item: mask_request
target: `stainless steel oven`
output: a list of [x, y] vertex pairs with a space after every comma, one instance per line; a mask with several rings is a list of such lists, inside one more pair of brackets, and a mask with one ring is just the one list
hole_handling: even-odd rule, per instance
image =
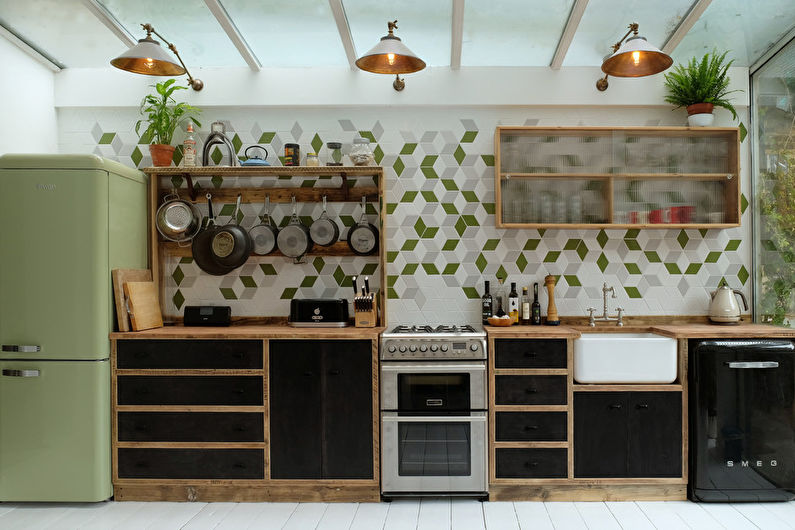
[[400, 327], [382, 335], [381, 362], [381, 392], [382, 444], [381, 453], [382, 491], [385, 496], [412, 495], [468, 495], [485, 496], [487, 492], [487, 390], [485, 333], [474, 328], [436, 327]]

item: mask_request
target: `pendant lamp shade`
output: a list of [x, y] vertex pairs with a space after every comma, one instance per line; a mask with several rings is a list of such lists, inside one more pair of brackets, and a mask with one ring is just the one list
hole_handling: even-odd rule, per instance
[[139, 40], [137, 44], [118, 57], [110, 61], [111, 65], [123, 70], [139, 74], [158, 76], [176, 76], [184, 74], [186, 70], [169, 55], [166, 50], [162, 48], [159, 42], [148, 36]]
[[603, 63], [601, 68], [604, 73], [615, 77], [639, 77], [657, 74], [669, 68], [673, 62], [672, 58], [647, 42], [643, 36], [634, 36], [627, 39], [616, 52], [609, 56]]
[[355, 61], [356, 67], [369, 72], [383, 74], [392, 74], [396, 76], [393, 86], [398, 92], [404, 89], [405, 85], [399, 74], [416, 72], [425, 68], [426, 63], [412, 52], [393, 32], [397, 27], [397, 20], [388, 22], [388, 34], [381, 38], [377, 44], [360, 58]]

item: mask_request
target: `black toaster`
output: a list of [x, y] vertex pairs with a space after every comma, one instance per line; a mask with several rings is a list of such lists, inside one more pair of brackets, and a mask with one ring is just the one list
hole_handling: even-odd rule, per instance
[[344, 327], [349, 325], [348, 321], [349, 317], [348, 300], [344, 299], [295, 299], [291, 300], [289, 324], [296, 327]]

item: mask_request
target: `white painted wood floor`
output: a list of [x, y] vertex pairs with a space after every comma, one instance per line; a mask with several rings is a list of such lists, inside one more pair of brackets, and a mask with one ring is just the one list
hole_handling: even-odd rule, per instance
[[109, 502], [92, 504], [0, 503], [0, 529], [5, 530], [179, 530], [241, 530], [245, 529], [326, 530], [445, 530], [486, 529], [490, 530], [597, 529], [639, 530], [648, 529], [670, 530], [681, 529], [795, 529], [795, 502], [782, 503], [699, 504], [688, 502], [482, 502], [462, 499], [424, 499], [420, 500], [397, 500], [390, 503], [221, 503]]

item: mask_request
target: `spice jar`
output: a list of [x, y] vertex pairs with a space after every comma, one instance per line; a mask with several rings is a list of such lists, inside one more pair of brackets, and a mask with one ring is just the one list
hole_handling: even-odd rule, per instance
[[306, 158], [305, 165], [308, 166], [320, 166], [319, 161], [317, 153], [312, 152], [308, 152], [310, 153], [307, 153]]
[[284, 146], [284, 166], [300, 166], [300, 148], [299, 144], [291, 143], [286, 143]]
[[327, 142], [328, 154], [328, 158], [326, 162], [326, 166], [342, 166], [342, 144], [339, 142]]
[[353, 139], [353, 145], [349, 156], [354, 166], [366, 166], [375, 165], [374, 155], [370, 147], [370, 141], [367, 139], [362, 137], [358, 137]]

